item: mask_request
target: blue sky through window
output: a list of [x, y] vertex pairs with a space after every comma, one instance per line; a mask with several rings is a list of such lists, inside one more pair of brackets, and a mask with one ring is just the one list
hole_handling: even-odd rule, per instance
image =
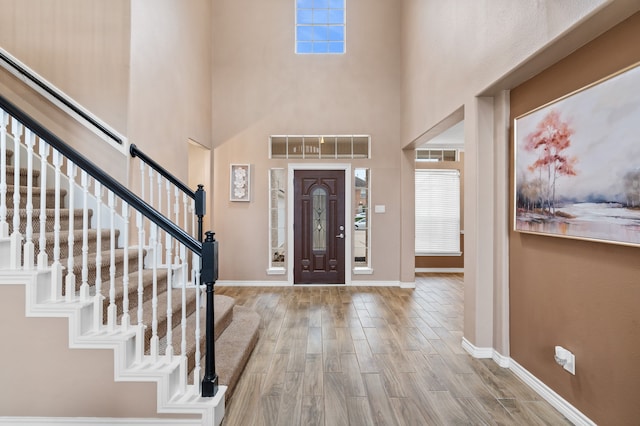
[[296, 53], [345, 53], [345, 0], [296, 0]]

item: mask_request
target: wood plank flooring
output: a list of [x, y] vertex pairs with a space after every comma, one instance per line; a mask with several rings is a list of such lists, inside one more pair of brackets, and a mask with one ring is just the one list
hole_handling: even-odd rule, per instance
[[234, 297], [237, 303], [255, 309], [262, 317], [259, 342], [228, 405], [223, 425], [327, 425], [568, 425], [572, 424], [506, 369], [500, 368], [491, 360], [477, 360], [468, 355], [461, 347], [463, 321], [463, 278], [461, 274], [418, 274], [415, 289], [376, 287], [218, 287], [216, 293]]

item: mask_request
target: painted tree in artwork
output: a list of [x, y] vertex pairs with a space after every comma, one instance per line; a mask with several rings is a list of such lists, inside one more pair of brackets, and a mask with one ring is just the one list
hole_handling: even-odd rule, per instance
[[640, 170], [635, 170], [626, 173], [624, 177], [624, 185], [625, 193], [627, 200], [627, 206], [631, 208], [640, 208]]
[[565, 150], [570, 147], [571, 137], [574, 133], [568, 122], [561, 120], [560, 114], [555, 110], [551, 110], [538, 124], [533, 132], [525, 137], [525, 150], [535, 152], [539, 154], [535, 162], [527, 168], [533, 173], [538, 171], [538, 178], [546, 181], [546, 189], [543, 195], [543, 211], [545, 207], [551, 214], [555, 214], [556, 194], [556, 183], [559, 176], [575, 176], [576, 172], [574, 166], [577, 161], [577, 157], [570, 157], [564, 154]]

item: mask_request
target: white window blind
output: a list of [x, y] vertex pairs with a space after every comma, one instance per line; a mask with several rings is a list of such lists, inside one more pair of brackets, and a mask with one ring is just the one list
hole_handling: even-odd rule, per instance
[[429, 169], [418, 169], [415, 173], [415, 254], [432, 255], [460, 255], [460, 174], [458, 170]]

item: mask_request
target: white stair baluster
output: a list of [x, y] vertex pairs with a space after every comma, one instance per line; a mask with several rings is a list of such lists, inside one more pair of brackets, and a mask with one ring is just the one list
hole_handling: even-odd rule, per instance
[[165, 232], [166, 251], [167, 263], [167, 303], [167, 335], [166, 333], [167, 344], [165, 354], [169, 363], [173, 357], [172, 334], [172, 314], [173, 316], [172, 308], [172, 271], [171, 256], [172, 236], [167, 232]]
[[158, 254], [157, 256], [158, 245], [157, 241], [158, 235], [158, 225], [152, 222], [150, 230], [150, 238], [149, 243], [152, 253], [151, 257], [152, 269], [152, 335], [150, 343], [150, 353], [154, 363], [158, 362], [159, 352], [158, 321], [158, 285], [157, 268]]
[[193, 235], [195, 239], [198, 239], [199, 235], [198, 234], [198, 229], [196, 223], [195, 204], [195, 200], [191, 200], [190, 204], [191, 222], [192, 235]]
[[200, 258], [193, 253], [192, 254], [192, 278], [194, 282], [196, 294], [195, 328], [195, 346], [196, 350], [195, 355], [195, 366], [193, 372], [194, 382], [194, 386], [200, 386], [200, 374], [201, 370], [200, 365], [201, 354], [200, 347], [200, 337], [201, 333], [200, 326], [200, 318], [201, 302], [200, 298], [201, 294], [200, 283]]
[[142, 200], [145, 200], [145, 175], [144, 173], [145, 165], [143, 161], [139, 161], [140, 166], [141, 182], [141, 196]]
[[65, 299], [72, 302], [75, 298], [76, 288], [76, 279], [74, 271], [75, 260], [74, 251], [74, 216], [73, 212], [75, 189], [75, 182], [76, 168], [74, 163], [67, 158], [67, 174], [69, 186], [67, 204], [69, 212], [68, 219], [68, 246], [67, 269], [67, 273], [65, 281]]
[[129, 207], [128, 203], [122, 201], [122, 214], [124, 221], [123, 239], [124, 245], [124, 254], [123, 277], [123, 314], [121, 322], [122, 330], [127, 331], [130, 326], [129, 303]]
[[95, 224], [96, 233], [95, 278], [95, 287], [96, 291], [94, 301], [94, 327], [95, 331], [99, 331], [103, 324], [103, 313], [104, 297], [102, 294], [102, 277], [101, 273], [102, 263], [102, 211], [102, 187], [100, 182], [94, 180], [94, 195], [96, 199]]
[[156, 178], [157, 176], [157, 187], [158, 193], [157, 210], [162, 213], [163, 204], [162, 203], [162, 175], [158, 173], [157, 172]]
[[6, 127], [8, 123], [8, 113], [3, 110], [1, 111], [0, 132], [0, 209], [0, 238], [5, 238], [9, 237], [9, 227], [7, 221], [7, 201], [6, 197], [7, 193], [7, 160], [6, 156], [7, 146], [7, 132]]
[[[174, 202], [173, 207], [174, 219], [174, 223], [178, 226], [180, 226], [179, 217], [179, 189], [174, 185]], [[179, 245], [176, 241], [175, 248], [173, 263], [176, 268], [179, 264]]]
[[47, 158], [49, 154], [49, 145], [40, 138], [39, 143], [40, 169], [40, 214], [39, 218], [40, 222], [39, 245], [39, 250], [37, 262], [37, 267], [41, 270], [48, 267], [48, 256], [46, 252], [46, 231], [47, 212], [46, 208], [47, 166], [48, 168]]
[[185, 230], [186, 231], [195, 238], [197, 239], [197, 234], [196, 236], [193, 230], [189, 230], [188, 211], [188, 199], [187, 195], [183, 193], [183, 226]]
[[[174, 199], [175, 197], [174, 206], [174, 213], [175, 217], [174, 222], [177, 226], [180, 226], [180, 213], [179, 196], [180, 192], [178, 188], [174, 186]], [[179, 253], [179, 249], [178, 251], [179, 246], [177, 243], [176, 246], [174, 264], [178, 265], [180, 264]]]
[[19, 213], [20, 205], [20, 139], [23, 125], [13, 118], [11, 121], [11, 131], [14, 142], [14, 151], [13, 155], [14, 163], [14, 172], [13, 215], [13, 228], [10, 241], [11, 246], [10, 257], [10, 268], [17, 269], [21, 267], [22, 236], [19, 229], [20, 221], [20, 215]]
[[150, 166], [148, 171], [149, 183], [149, 199], [148, 204], [153, 207], [154, 199], [154, 172], [153, 170]]
[[138, 231], [138, 289], [137, 321], [138, 319], [136, 334], [136, 360], [140, 365], [143, 360], [145, 343], [144, 340], [144, 334], [145, 326], [143, 322], [143, 300], [144, 294], [143, 269], [144, 265], [143, 264], [144, 259], [143, 253], [143, 249], [145, 242], [145, 235], [143, 217], [140, 212], [136, 212], [136, 223]]
[[[186, 358], [187, 352], [187, 325], [186, 304], [187, 270], [185, 247], [183, 244], [179, 244], [180, 260], [180, 268], [176, 270], [179, 271], [180, 277], [182, 305], [181, 306], [181, 333], [180, 354]], [[181, 380], [182, 393], [186, 393], [187, 381], [187, 375], [185, 370], [184, 372], [184, 376]]]
[[33, 218], [33, 161], [35, 140], [35, 136], [30, 129], [25, 129], [25, 141], [27, 148], [27, 190], [26, 213], [25, 243], [23, 247], [23, 266], [25, 270], [30, 270], [34, 268], [35, 248], [33, 240], [33, 226], [32, 222]]
[[[162, 265], [163, 263], [162, 257], [164, 253], [162, 246], [161, 233], [164, 232], [160, 229], [158, 229], [157, 240], [156, 242], [158, 250], [156, 251], [157, 257], [158, 266]], [[162, 206], [163, 208], [162, 199], [162, 177], [158, 172], [157, 177], [157, 187], [158, 191], [157, 210], [162, 214]]]
[[[167, 272], [167, 331], [166, 338], [167, 344], [165, 354], [167, 358], [167, 362], [171, 361], [173, 356], [172, 335], [172, 317], [173, 313], [172, 300], [173, 278], [172, 273], [172, 237], [169, 233], [165, 231], [165, 250], [166, 252], [165, 257]], [[171, 218], [171, 201], [170, 182], [166, 179], [167, 210], [167, 217]]]
[[60, 299], [62, 292], [62, 265], [60, 262], [60, 231], [61, 227], [60, 223], [61, 189], [61, 176], [62, 156], [55, 148], [53, 151], [53, 164], [55, 169], [54, 176], [54, 239], [53, 262], [51, 266], [52, 270], [52, 300], [55, 301]]
[[88, 255], [89, 249], [88, 228], [89, 230], [88, 216], [89, 178], [87, 173], [83, 170], [81, 172], [81, 181], [83, 196], [82, 243], [82, 262], [81, 279], [80, 296], [81, 300], [89, 300], [88, 268]]
[[110, 189], [108, 192], [108, 203], [110, 219], [110, 259], [109, 272], [110, 276], [109, 299], [109, 304], [107, 312], [107, 324], [109, 331], [115, 331], [117, 320], [117, 307], [115, 301], [115, 285], [116, 273], [115, 258], [116, 244], [115, 235], [116, 231], [115, 226], [115, 199], [114, 194]]

